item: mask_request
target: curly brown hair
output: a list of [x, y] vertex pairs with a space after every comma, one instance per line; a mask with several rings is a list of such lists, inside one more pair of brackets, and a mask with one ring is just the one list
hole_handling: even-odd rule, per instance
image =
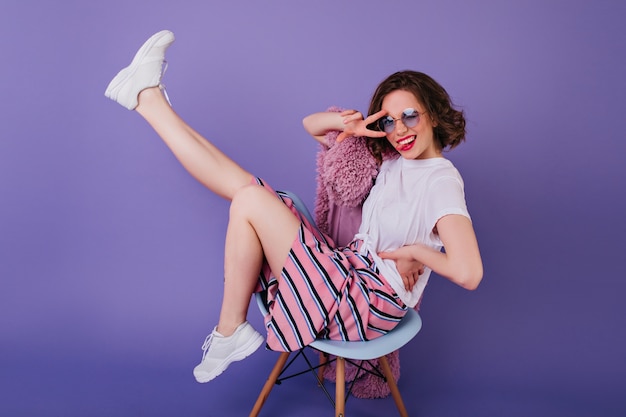
[[[423, 73], [410, 70], [405, 70], [394, 73], [381, 82], [373, 94], [368, 111], [368, 116], [381, 110], [384, 98], [390, 93], [397, 90], [403, 90], [413, 94], [423, 106], [431, 118], [435, 127], [433, 131], [436, 142], [442, 151], [452, 149], [465, 140], [466, 133], [464, 112], [454, 108], [451, 98], [445, 89], [431, 77]], [[388, 141], [377, 138], [367, 138], [367, 147], [380, 164], [382, 160], [398, 154]], [[378, 130], [375, 123], [368, 126], [371, 130]]]

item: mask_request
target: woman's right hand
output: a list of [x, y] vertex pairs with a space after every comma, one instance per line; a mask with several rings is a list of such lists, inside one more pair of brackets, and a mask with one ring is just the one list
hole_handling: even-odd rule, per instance
[[343, 118], [344, 130], [337, 136], [337, 142], [340, 142], [350, 136], [363, 136], [377, 138], [383, 138], [387, 135], [384, 132], [368, 129], [368, 125], [376, 121], [387, 114], [387, 112], [383, 110], [373, 114], [364, 119], [361, 112], [354, 110], [347, 110], [340, 113]]
[[424, 264], [418, 261], [414, 260], [408, 260], [400, 258], [396, 260], [396, 267], [403, 281], [405, 289], [408, 291], [412, 291], [414, 286], [417, 282], [419, 278], [424, 272]]

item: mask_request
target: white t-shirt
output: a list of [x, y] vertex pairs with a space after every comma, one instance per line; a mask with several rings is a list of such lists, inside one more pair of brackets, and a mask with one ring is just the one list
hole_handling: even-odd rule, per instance
[[435, 158], [419, 160], [409, 160], [402, 158], [383, 161], [375, 183], [363, 206], [362, 223], [355, 238], [364, 240], [363, 249], [369, 250], [379, 270], [407, 306], [414, 307], [420, 299], [432, 271], [426, 267], [411, 292], [405, 290], [403, 282], [393, 260], [382, 260], [376, 253], [394, 250], [402, 246], [421, 243], [439, 250], [443, 247], [441, 240], [433, 231], [437, 221], [445, 215], [454, 214], [470, 217], [466, 206], [463, 181], [459, 173], [450, 161], [444, 158]]

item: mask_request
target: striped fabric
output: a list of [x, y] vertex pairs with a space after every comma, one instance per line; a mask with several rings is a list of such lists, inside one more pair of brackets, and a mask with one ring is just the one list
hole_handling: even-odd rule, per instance
[[[302, 223], [279, 278], [273, 275], [267, 263], [262, 268], [257, 291], [266, 291], [269, 314], [265, 318], [267, 333], [267, 348], [277, 351], [293, 351], [309, 344], [317, 338], [350, 341], [370, 340], [385, 334], [396, 326], [408, 309], [390, 286], [379, 273], [370, 256], [363, 256], [358, 253], [360, 241], [356, 241], [344, 248], [335, 248], [331, 239], [321, 233], [300, 214], [289, 197], [283, 193], [277, 192], [278, 197], [291, 209]], [[257, 178], [257, 183], [274, 192], [272, 188]]]

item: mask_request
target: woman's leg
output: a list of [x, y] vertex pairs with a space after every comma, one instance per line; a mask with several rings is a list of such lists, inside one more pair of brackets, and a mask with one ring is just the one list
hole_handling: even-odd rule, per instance
[[145, 119], [158, 134], [180, 162], [192, 176], [210, 190], [230, 201], [238, 189], [252, 182], [253, 176], [228, 157], [217, 148], [188, 125], [171, 107], [158, 86], [144, 90], [139, 94], [138, 105], [135, 110]]
[[239, 325], [245, 321], [251, 296], [258, 282], [259, 271], [265, 258], [274, 274], [280, 274], [300, 225], [299, 221], [277, 196], [260, 185], [250, 185], [241, 189], [235, 196], [231, 204], [229, 222], [226, 237], [224, 271], [224, 296], [217, 331], [224, 335], [230, 335]]
[[272, 193], [263, 187], [251, 185], [253, 176], [234, 162], [182, 120], [171, 107], [160, 88], [165, 52], [175, 39], [170, 31], [161, 31], [146, 41], [138, 51], [130, 65], [119, 72], [106, 89], [105, 95], [130, 110], [135, 110], [149, 123], [191, 175], [213, 192], [232, 201], [225, 251], [225, 271], [224, 298], [218, 326], [207, 338], [203, 347], [205, 353], [201, 364], [194, 369], [194, 374], [199, 382], [208, 382], [224, 371], [231, 362], [242, 359], [254, 352], [264, 340], [246, 321], [247, 309], [264, 258], [268, 261], [272, 270], [279, 275], [299, 226], [299, 222], [290, 210]]
[[249, 185], [239, 189], [232, 200], [225, 247], [224, 292], [219, 322], [215, 329], [207, 338], [203, 347], [204, 353], [201, 363], [194, 368], [194, 376], [198, 382], [208, 382], [222, 373], [232, 362], [241, 360], [254, 353], [263, 342], [264, 338], [246, 321], [247, 312], [253, 290], [257, 284], [259, 273], [264, 256], [273, 272], [280, 274], [294, 239], [300, 226], [299, 221], [290, 210], [270, 191], [259, 185]]
[[150, 37], [138, 50], [129, 66], [122, 69], [108, 85], [104, 95], [130, 110], [136, 110], [155, 130], [190, 174], [209, 189], [219, 195], [230, 200], [238, 189], [250, 183], [252, 176], [205, 139], [180, 118], [171, 107], [160, 89], [166, 50], [174, 41], [174, 35], [171, 31], [163, 30]]

